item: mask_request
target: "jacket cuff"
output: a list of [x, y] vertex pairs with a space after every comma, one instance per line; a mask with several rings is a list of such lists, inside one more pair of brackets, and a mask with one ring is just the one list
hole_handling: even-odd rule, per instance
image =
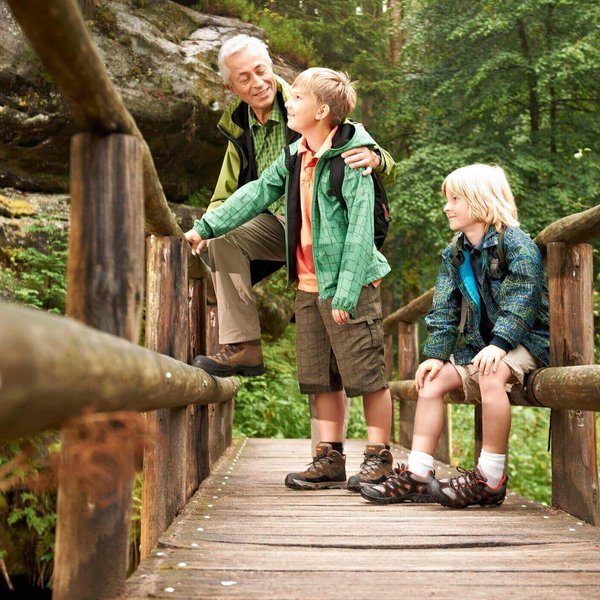
[[215, 236], [213, 236], [213, 232], [209, 225], [206, 223], [204, 217], [200, 220], [195, 220], [193, 228], [201, 237], [204, 240], [210, 239]]
[[510, 350], [515, 349], [513, 345], [502, 337], [495, 335], [490, 342], [490, 344], [500, 348], [508, 353]]

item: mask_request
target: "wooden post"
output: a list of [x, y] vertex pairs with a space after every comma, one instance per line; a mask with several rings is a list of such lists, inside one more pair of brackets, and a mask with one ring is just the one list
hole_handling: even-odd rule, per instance
[[[71, 148], [71, 223], [69, 244], [67, 314], [103, 331], [138, 342], [143, 294], [143, 202], [141, 149], [138, 139], [125, 135], [99, 136], [86, 133], [74, 136]], [[132, 440], [124, 441], [113, 435], [119, 427], [110, 415], [99, 415], [94, 418], [94, 445], [90, 447], [89, 417], [74, 419], [71, 425], [63, 430], [59, 482], [53, 599], [58, 600], [114, 597], [122, 591], [128, 566], [129, 525], [131, 508], [131, 490], [134, 467]], [[81, 488], [81, 482], [91, 473], [104, 473], [110, 469], [108, 484], [103, 480]]]
[[[594, 357], [592, 284], [593, 280], [592, 246], [587, 244], [551, 243], [547, 245], [550, 303], [550, 365], [554, 366], [594, 364]], [[595, 525], [600, 524], [600, 517], [598, 501], [598, 475], [596, 453], [596, 429], [594, 412], [551, 410], [552, 439], [553, 505]]]
[[[207, 282], [202, 280], [190, 280], [189, 285], [189, 322], [190, 334], [189, 363], [195, 356], [206, 352], [206, 332]], [[209, 405], [194, 406], [195, 426], [195, 433], [193, 440], [195, 459], [190, 461], [196, 469], [196, 487], [210, 474], [209, 421]]]
[[[219, 457], [222, 451], [221, 442], [219, 436], [222, 407], [212, 404], [208, 407], [209, 447], [209, 463], [210, 469]], [[205, 349], [206, 355], [214, 355], [218, 350], [220, 346], [218, 340], [218, 324], [217, 305], [206, 305], [205, 330]]]
[[[417, 369], [419, 360], [418, 355], [418, 325], [415, 323], [410, 323], [398, 321], [398, 379], [401, 380], [413, 379]], [[400, 407], [399, 438], [399, 444], [407, 448], [411, 448], [412, 444], [414, 419], [416, 410], [416, 403], [400, 400]]]
[[[157, 544], [160, 534], [166, 530], [187, 499], [186, 490], [187, 439], [191, 428], [188, 421], [189, 416], [187, 406], [173, 409], [162, 409], [146, 413], [147, 424], [158, 431], [156, 443], [146, 448], [144, 455], [144, 481], [142, 493], [141, 558], [144, 559]], [[150, 236], [147, 241], [146, 347], [187, 363], [188, 355], [188, 324], [187, 251], [186, 242], [176, 237], [162, 237]]]

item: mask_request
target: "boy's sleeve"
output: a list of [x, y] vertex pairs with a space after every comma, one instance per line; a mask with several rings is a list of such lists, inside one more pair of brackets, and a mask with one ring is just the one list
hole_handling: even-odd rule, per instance
[[196, 220], [193, 227], [203, 239], [209, 239], [223, 235], [245, 223], [265, 210], [284, 194], [286, 178], [288, 173], [285, 163], [285, 152], [282, 152], [269, 168], [264, 171], [259, 179], [250, 182], [238, 189], [222, 204], [204, 215], [201, 220]]
[[461, 305], [461, 293], [456, 284], [457, 270], [452, 261], [443, 256], [435, 286], [435, 290], [431, 310], [425, 318], [428, 333], [428, 337], [423, 349], [423, 354], [430, 358], [436, 358], [444, 361], [448, 360], [455, 349], [459, 332]]
[[520, 343], [534, 325], [542, 300], [545, 279], [540, 251], [532, 240], [519, 230], [507, 229], [504, 246], [508, 272], [501, 285], [498, 303], [500, 309], [498, 318], [493, 329], [493, 335], [502, 338], [515, 347]]
[[374, 146], [380, 157], [380, 163], [375, 170], [384, 184], [391, 184], [394, 182], [396, 175], [396, 163], [389, 153], [378, 145]]
[[353, 318], [368, 266], [368, 258], [372, 257], [373, 250], [374, 228], [373, 216], [374, 198], [374, 190], [372, 177], [363, 177], [360, 169], [354, 169], [346, 168], [343, 185], [343, 195], [346, 200], [348, 219], [348, 225], [340, 267], [336, 292], [332, 301], [332, 308], [347, 311]]

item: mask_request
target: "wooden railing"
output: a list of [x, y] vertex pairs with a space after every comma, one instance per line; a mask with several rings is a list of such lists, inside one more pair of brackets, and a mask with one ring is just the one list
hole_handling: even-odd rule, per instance
[[[83, 133], [74, 136], [71, 148], [71, 213], [67, 286], [67, 319], [5, 304], [0, 309], [0, 439], [10, 439], [61, 426], [61, 443], [53, 591], [54, 599], [113, 598], [122, 591], [127, 570], [132, 483], [141, 441], [143, 445], [141, 556], [147, 555], [232, 439], [233, 397], [239, 383], [234, 379], [215, 379], [187, 364], [195, 354], [212, 352], [216, 344], [216, 307], [207, 306], [207, 268], [191, 252], [169, 209], [147, 145], [103, 67], [75, 0], [8, 0], [14, 14], [51, 77], [70, 104]], [[138, 346], [145, 298], [145, 349]]]
[[[516, 405], [551, 408], [552, 452], [552, 505], [596, 525], [600, 525], [595, 413], [600, 409], [600, 365], [594, 365], [592, 246], [585, 241], [600, 238], [600, 205], [586, 211], [566, 217], [548, 226], [534, 240], [547, 257], [550, 310], [550, 367], [537, 370], [529, 375], [524, 393], [510, 395], [511, 404]], [[399, 401], [400, 421], [398, 442], [410, 448], [412, 442], [412, 429], [417, 393], [413, 378], [419, 362], [418, 349], [418, 322], [430, 309], [434, 290], [432, 289], [391, 314], [384, 321], [385, 334], [390, 337], [397, 326], [398, 380], [390, 383], [394, 399]], [[475, 457], [481, 449], [481, 406], [475, 405]], [[449, 452], [449, 435], [447, 427], [445, 437], [436, 452], [439, 458], [447, 459]], [[394, 355], [390, 348], [388, 357]]]

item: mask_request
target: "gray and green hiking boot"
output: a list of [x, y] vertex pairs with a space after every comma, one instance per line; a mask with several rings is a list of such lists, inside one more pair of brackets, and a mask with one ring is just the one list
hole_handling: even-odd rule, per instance
[[358, 492], [366, 485], [374, 485], [385, 481], [392, 472], [393, 468], [393, 460], [391, 452], [381, 443], [367, 444], [364, 455], [364, 459], [357, 474], [349, 477], [347, 486], [348, 490]]
[[435, 480], [433, 471], [430, 471], [425, 477], [421, 477], [409, 471], [405, 465], [401, 465], [394, 469], [392, 473], [383, 483], [375, 485], [362, 487], [360, 491], [363, 498], [371, 502], [378, 504], [407, 503], [431, 503], [435, 502], [429, 492], [429, 485]]
[[444, 506], [452, 508], [465, 508], [472, 505], [489, 506], [500, 506], [505, 499], [508, 479], [505, 473], [499, 484], [494, 488], [488, 486], [486, 478], [478, 468], [468, 470], [458, 467], [459, 476], [455, 477], [432, 481], [429, 485], [429, 492], [436, 501]]
[[289, 488], [299, 490], [309, 490], [331, 488], [343, 488], [346, 484], [345, 456], [332, 449], [331, 444], [324, 443], [316, 446], [316, 455], [305, 471], [294, 473], [289, 473], [285, 479], [285, 485]]

